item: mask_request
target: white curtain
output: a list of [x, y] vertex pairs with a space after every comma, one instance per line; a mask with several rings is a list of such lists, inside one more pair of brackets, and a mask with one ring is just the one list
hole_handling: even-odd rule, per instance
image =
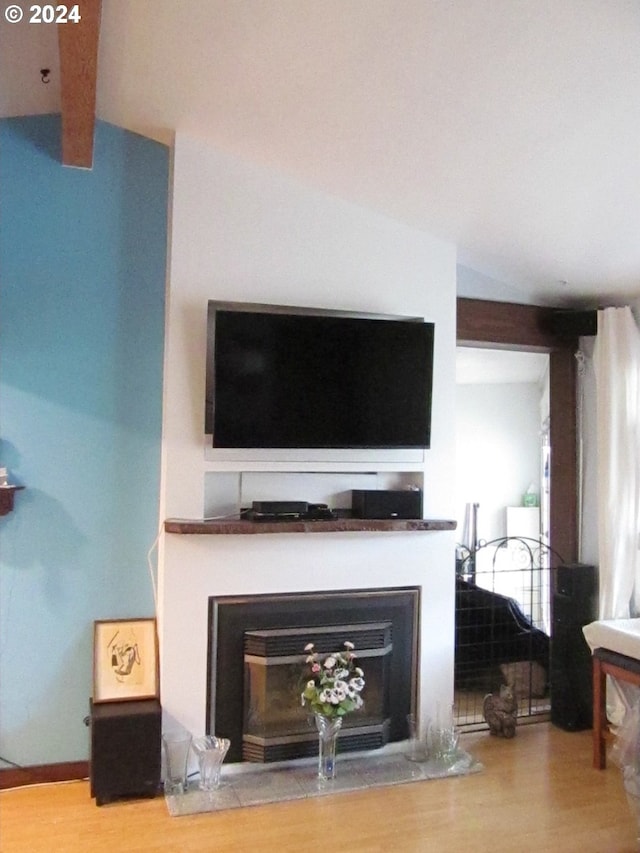
[[594, 351], [597, 411], [599, 582], [599, 619], [626, 618], [640, 614], [640, 334], [629, 307], [604, 309], [598, 312], [598, 331]]
[[[598, 332], [594, 349], [594, 363], [596, 386], [596, 408], [599, 565], [599, 619], [614, 619], [640, 615], [640, 335], [630, 308], [608, 308], [598, 312]], [[614, 726], [620, 726], [628, 709], [634, 706], [640, 697], [640, 691], [630, 685], [607, 678], [607, 717]]]

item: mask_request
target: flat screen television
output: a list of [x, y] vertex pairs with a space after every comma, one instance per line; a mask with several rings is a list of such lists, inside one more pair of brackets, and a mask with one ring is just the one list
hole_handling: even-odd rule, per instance
[[208, 307], [205, 433], [212, 436], [213, 448], [293, 448], [406, 449], [429, 448], [430, 442], [434, 324], [421, 319], [356, 314], [312, 309], [210, 301]]

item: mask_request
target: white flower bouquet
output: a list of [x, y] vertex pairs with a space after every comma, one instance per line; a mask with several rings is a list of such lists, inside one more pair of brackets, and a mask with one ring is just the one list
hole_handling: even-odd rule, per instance
[[331, 717], [341, 717], [362, 707], [363, 703], [361, 693], [365, 685], [363, 670], [356, 663], [353, 642], [344, 642], [345, 650], [328, 654], [322, 661], [314, 648], [313, 642], [306, 645], [305, 650], [308, 654], [306, 661], [310, 677], [301, 695], [302, 705], [308, 707], [313, 713]]

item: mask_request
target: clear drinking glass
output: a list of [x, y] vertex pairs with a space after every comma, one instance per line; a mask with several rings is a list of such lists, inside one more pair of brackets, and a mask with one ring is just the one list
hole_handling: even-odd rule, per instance
[[437, 762], [445, 766], [450, 766], [456, 761], [458, 751], [459, 731], [455, 725], [454, 706], [448, 706], [442, 711], [438, 703], [435, 724], [430, 734], [430, 753]]
[[184, 794], [187, 789], [187, 767], [192, 738], [190, 733], [181, 731], [163, 733], [162, 739], [165, 761], [164, 789], [166, 794]]

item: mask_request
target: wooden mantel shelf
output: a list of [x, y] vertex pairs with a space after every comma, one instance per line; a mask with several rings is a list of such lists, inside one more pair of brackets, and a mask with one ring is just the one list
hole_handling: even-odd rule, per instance
[[249, 520], [223, 520], [213, 521], [171, 518], [164, 521], [165, 532], [181, 534], [212, 534], [219, 535], [287, 533], [329, 533], [352, 532], [429, 531], [452, 530], [456, 528], [456, 521], [424, 519], [408, 520], [381, 520], [346, 518], [340, 518], [328, 520], [303, 520], [268, 522], [257, 522]]

